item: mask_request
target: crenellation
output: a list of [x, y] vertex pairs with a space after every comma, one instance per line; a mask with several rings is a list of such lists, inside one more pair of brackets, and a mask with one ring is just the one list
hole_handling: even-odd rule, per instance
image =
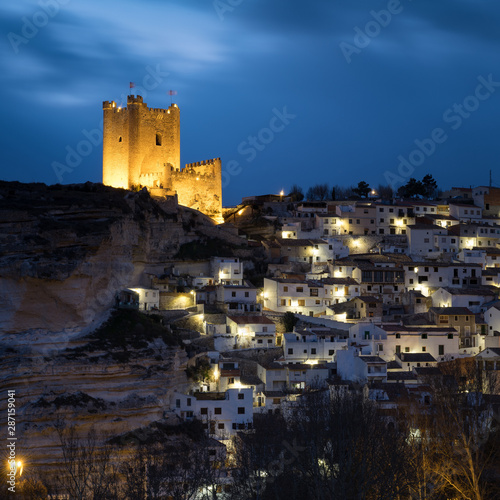
[[103, 184], [125, 188], [146, 187], [155, 195], [163, 190], [176, 193], [180, 204], [200, 211], [211, 217], [218, 223], [223, 222], [222, 213], [221, 164], [220, 158], [209, 159], [188, 164], [181, 171], [180, 164], [180, 124], [179, 109], [176, 104], [171, 104], [168, 109], [149, 108], [141, 96], [128, 96], [126, 108], [117, 108], [114, 101], [103, 101], [104, 127], [103, 150]]

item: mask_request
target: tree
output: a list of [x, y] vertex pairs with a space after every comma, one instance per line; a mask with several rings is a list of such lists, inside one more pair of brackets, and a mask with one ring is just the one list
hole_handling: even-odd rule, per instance
[[420, 474], [421, 491], [432, 490], [434, 496], [425, 496], [420, 498], [465, 498], [477, 500], [483, 500], [495, 498], [487, 481], [488, 471], [493, 472], [498, 461], [499, 453], [498, 446], [492, 445], [494, 439], [498, 444], [498, 432], [492, 427], [492, 412], [482, 392], [483, 382], [483, 375], [473, 357], [440, 364], [443, 376], [428, 381], [432, 400], [427, 408], [418, 408], [412, 412], [414, 417], [413, 427], [418, 430], [418, 438], [414, 440], [415, 458]]
[[388, 429], [386, 420], [379, 413], [376, 405], [359, 394], [349, 393], [331, 397], [329, 390], [307, 390], [300, 396], [291, 396], [283, 416], [262, 414], [256, 420], [254, 434], [238, 436], [235, 450], [237, 470], [233, 474], [235, 485], [235, 498], [301, 500], [305, 498], [342, 500], [346, 499], [391, 500], [398, 498], [409, 498], [409, 486], [413, 480], [409, 459], [408, 430], [405, 425]]
[[383, 185], [379, 184], [377, 189], [376, 190], [377, 194], [383, 199], [386, 200], [390, 200], [393, 198], [394, 194], [393, 189], [391, 186], [387, 185]]
[[78, 434], [74, 426], [67, 428], [60, 419], [55, 426], [59, 438], [63, 459], [61, 474], [56, 477], [58, 488], [73, 499], [83, 500], [89, 498], [96, 500], [105, 500], [118, 498], [116, 487], [116, 473], [110, 460], [111, 446], [105, 444], [105, 439], [102, 435], [98, 435], [93, 427], [83, 436]]
[[[339, 200], [344, 200], [348, 199], [354, 195], [353, 191], [355, 188], [351, 186], [352, 187], [345, 187], [347, 188], [337, 185], [332, 189], [332, 199]], [[335, 192], [335, 198], [333, 198], [333, 192]]]
[[369, 184], [364, 181], [360, 181], [357, 187], [353, 189], [353, 192], [357, 195], [363, 198], [366, 198], [371, 190]]
[[397, 193], [399, 197], [406, 198], [415, 198], [419, 196], [425, 196], [426, 191], [424, 186], [421, 181], [418, 181], [414, 178], [410, 178], [407, 184], [399, 188]]
[[288, 196], [290, 197], [291, 201], [295, 202], [299, 202], [303, 200], [304, 196], [302, 187], [301, 187], [296, 184], [293, 184], [291, 188]]
[[283, 317], [281, 318], [281, 322], [284, 328], [285, 332], [292, 332], [294, 327], [297, 323], [298, 319], [293, 313], [288, 311], [284, 313]]
[[306, 198], [311, 201], [323, 201], [327, 199], [329, 194], [329, 189], [328, 184], [317, 184], [309, 188], [306, 195]]
[[434, 196], [438, 187], [436, 182], [432, 176], [433, 175], [427, 174], [423, 177], [422, 181], [425, 191], [425, 197], [430, 198]]

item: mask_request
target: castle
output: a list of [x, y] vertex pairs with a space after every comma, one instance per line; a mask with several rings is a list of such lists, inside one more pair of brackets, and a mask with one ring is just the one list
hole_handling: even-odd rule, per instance
[[181, 171], [180, 166], [180, 113], [177, 104], [171, 104], [168, 109], [149, 108], [141, 96], [128, 95], [126, 108], [117, 107], [114, 101], [103, 101], [103, 184], [122, 188], [147, 187], [152, 196], [164, 196], [177, 194], [179, 204], [198, 210], [212, 218], [217, 223], [223, 223], [222, 211], [221, 162], [219, 158], [188, 164]]

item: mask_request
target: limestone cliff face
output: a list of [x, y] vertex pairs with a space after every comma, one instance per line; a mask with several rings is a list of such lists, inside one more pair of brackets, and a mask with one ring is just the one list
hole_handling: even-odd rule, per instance
[[84, 185], [63, 186], [28, 185], [17, 183], [0, 183], [0, 332], [21, 332], [30, 330], [50, 332], [75, 332], [98, 325], [114, 301], [115, 293], [122, 288], [137, 285], [149, 286], [144, 272], [162, 273], [166, 262], [174, 256], [181, 244], [200, 239], [200, 233], [218, 230], [208, 218], [172, 203], [158, 203], [145, 192], [135, 193], [88, 183]]
[[[157, 421], [177, 423], [169, 408], [173, 392], [186, 390], [188, 386], [185, 370], [187, 359], [186, 353], [157, 330], [151, 330], [149, 323], [133, 327], [128, 333], [116, 334], [124, 324], [133, 324], [127, 317], [111, 333], [105, 330], [100, 336], [91, 334], [72, 341], [62, 334], [46, 337], [32, 332], [5, 336], [0, 344], [0, 385], [5, 389], [0, 396], [0, 409], [7, 415], [7, 390], [15, 390], [17, 455], [32, 467], [53, 468], [62, 458], [56, 425], [62, 423], [68, 426], [75, 425], [79, 435], [83, 435], [92, 427], [107, 437], [118, 436], [135, 430], [140, 442], [141, 435], [139, 429]], [[139, 313], [125, 312], [140, 317]]]

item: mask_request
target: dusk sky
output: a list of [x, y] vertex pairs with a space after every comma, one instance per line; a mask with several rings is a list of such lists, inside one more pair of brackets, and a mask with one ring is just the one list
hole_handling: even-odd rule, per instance
[[[392, 183], [396, 188], [410, 178], [432, 173], [441, 188], [487, 184], [492, 169], [493, 185], [500, 184], [500, 2], [496, 0], [313, 0], [309, 2], [290, 0], [100, 0], [3, 1], [0, 10], [2, 30], [1, 58], [3, 69], [0, 77], [2, 94], [1, 179], [64, 184], [102, 181], [102, 144], [98, 138], [102, 117], [102, 100], [112, 100], [124, 104], [131, 80], [150, 107], [169, 107], [169, 89], [178, 91], [174, 99], [181, 111], [181, 164], [221, 156], [223, 171], [223, 205], [237, 204], [243, 196], [287, 191], [294, 182], [306, 188], [319, 182], [348, 186], [365, 179], [372, 187]], [[69, 150], [83, 153], [71, 165], [65, 160]]]

